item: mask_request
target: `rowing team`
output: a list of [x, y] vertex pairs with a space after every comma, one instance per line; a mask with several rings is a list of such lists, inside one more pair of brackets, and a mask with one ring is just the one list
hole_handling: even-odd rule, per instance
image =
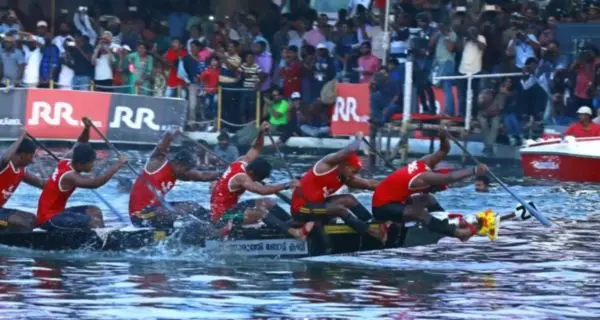
[[[326, 223], [333, 218], [340, 218], [358, 233], [371, 236], [385, 242], [389, 225], [393, 222], [399, 223], [419, 221], [432, 231], [465, 240], [474, 235], [481, 226], [464, 222], [457, 225], [433, 217], [430, 212], [443, 210], [432, 194], [459, 180], [487, 173], [487, 168], [484, 164], [473, 168], [443, 173], [432, 170], [449, 152], [450, 144], [445, 134], [440, 132], [440, 147], [438, 151], [397, 170], [382, 181], [367, 179], [358, 176], [362, 166], [358, 153], [362, 135], [342, 150], [326, 156], [313, 165], [299, 181], [295, 180], [280, 184], [265, 185], [261, 182], [270, 176], [272, 166], [260, 155], [263, 150], [265, 133], [270, 129], [265, 122], [249, 152], [229, 165], [225, 173], [200, 171], [194, 169], [196, 163], [194, 154], [187, 150], [180, 151], [170, 160], [168, 156], [169, 148], [179, 131], [167, 131], [155, 148], [141, 173], [134, 183], [130, 194], [129, 213], [132, 224], [139, 227], [169, 228], [181, 216], [193, 215], [198, 219], [212, 222], [219, 234], [227, 234], [232, 228], [261, 223], [285, 232], [298, 239], [305, 239], [316, 223]], [[117, 162], [102, 174], [94, 177], [87, 174], [92, 171], [97, 154], [89, 143], [91, 120], [83, 118], [84, 128], [76, 143], [66, 158], [59, 161], [52, 175], [45, 181], [27, 173], [25, 167], [32, 163], [36, 149], [36, 142], [27, 138], [28, 134], [24, 130], [17, 141], [10, 146], [1, 159], [0, 186], [1, 193], [0, 206], [4, 205], [21, 181], [42, 189], [36, 215], [15, 209], [1, 208], [0, 219], [8, 231], [28, 231], [36, 227], [50, 231], [95, 228], [104, 227], [101, 209], [92, 205], [66, 207], [68, 200], [77, 188], [96, 189], [108, 182], [127, 162], [127, 157], [119, 157]], [[179, 181], [213, 181], [209, 211], [192, 201], [166, 203], [164, 197]], [[239, 202], [240, 197], [247, 191], [265, 196], [276, 194], [287, 189], [293, 189], [291, 204], [292, 219], [268, 197]], [[353, 189], [373, 190], [372, 218], [351, 194], [332, 195], [345, 185]], [[383, 221], [378, 228], [370, 228], [367, 222], [372, 219]]]

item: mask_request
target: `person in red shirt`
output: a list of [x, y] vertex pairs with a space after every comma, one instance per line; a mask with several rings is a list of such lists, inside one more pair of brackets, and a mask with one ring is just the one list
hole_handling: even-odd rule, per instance
[[205, 219], [209, 213], [195, 201], [183, 201], [169, 202], [170, 208], [166, 208], [155, 195], [156, 191], [163, 197], [173, 188], [178, 180], [185, 181], [215, 181], [221, 174], [217, 172], [204, 172], [195, 170], [196, 159], [192, 153], [187, 150], [180, 151], [170, 160], [168, 156], [170, 146], [175, 137], [180, 134], [180, 130], [168, 131], [157, 145], [141, 173], [134, 183], [130, 194], [129, 207], [130, 218], [133, 225], [141, 227], [171, 228], [178, 215], [193, 215], [201, 219]]
[[56, 168], [47, 182], [44, 186], [38, 202], [37, 219], [36, 223], [38, 227], [49, 231], [76, 230], [104, 227], [102, 212], [98, 207], [91, 205], [85, 205], [66, 208], [67, 201], [76, 188], [97, 189], [107, 183], [127, 161], [127, 157], [123, 156], [119, 157], [118, 161], [101, 175], [96, 177], [92, 177], [84, 174], [92, 171], [96, 157], [96, 153], [92, 146], [88, 143], [90, 135], [91, 121], [84, 117], [83, 122], [85, 126], [75, 145], [71, 151], [71, 159], [61, 159]]
[[357, 153], [362, 141], [362, 133], [358, 133], [354, 142], [338, 152], [327, 155], [312, 166], [302, 178], [299, 187], [295, 189], [292, 195], [291, 209], [293, 218], [299, 222], [315, 221], [327, 224], [331, 218], [339, 217], [349, 226], [357, 232], [363, 235], [370, 235], [385, 243], [387, 236], [387, 225], [383, 224], [377, 229], [371, 229], [366, 221], [370, 219], [371, 215], [358, 201], [354, 196], [348, 194], [331, 196], [344, 185], [353, 188], [365, 190], [374, 190], [379, 182], [362, 178], [357, 175], [363, 165]]
[[164, 56], [164, 60], [169, 68], [169, 72], [167, 80], [167, 87], [165, 92], [165, 96], [167, 97], [182, 96], [178, 92], [182, 92], [182, 88], [185, 84], [185, 81], [177, 76], [178, 65], [180, 58], [186, 56], [187, 52], [178, 38], [173, 38], [171, 43], [171, 47], [167, 51]]
[[301, 92], [301, 87], [302, 65], [298, 57], [298, 48], [295, 46], [289, 46], [285, 52], [285, 66], [281, 69], [280, 69], [279, 73], [283, 81], [283, 93], [286, 98], [290, 98], [293, 92]]
[[45, 182], [41, 179], [26, 172], [25, 168], [33, 162], [36, 146], [34, 142], [26, 138], [27, 132], [22, 128], [20, 136], [4, 153], [0, 159], [0, 231], [16, 232], [31, 231], [35, 226], [35, 220], [36, 218], [34, 214], [16, 209], [3, 207], [18, 187], [22, 181], [30, 185], [41, 189]]
[[209, 61], [209, 67], [200, 74], [197, 78], [202, 82], [203, 88], [203, 92], [202, 90], [204, 108], [205, 114], [207, 119], [213, 119], [216, 117], [217, 97], [220, 73], [220, 60], [216, 57], [212, 57]]
[[413, 162], [397, 170], [379, 183], [373, 194], [372, 209], [375, 219], [382, 221], [391, 221], [403, 223], [413, 221], [423, 222], [430, 230], [441, 234], [466, 240], [476, 233], [477, 226], [466, 224], [457, 228], [455, 225], [449, 224], [447, 220], [441, 220], [432, 216], [429, 212], [444, 211], [430, 191], [444, 189], [446, 185], [474, 176], [479, 176], [487, 173], [487, 167], [481, 164], [473, 168], [451, 171], [445, 173], [432, 171], [435, 166], [440, 163], [450, 150], [450, 143], [445, 131], [440, 131], [440, 149], [436, 152]]
[[262, 123], [261, 129], [251, 149], [242, 157], [230, 164], [228, 168], [212, 189], [210, 202], [211, 206], [211, 221], [218, 227], [229, 227], [256, 224], [261, 220], [271, 227], [275, 228], [284, 233], [290, 234], [300, 240], [304, 240], [308, 234], [308, 228], [312, 228], [312, 223], [303, 229], [291, 228], [285, 221], [290, 218], [285, 211], [276, 205], [274, 201], [268, 198], [253, 199], [239, 202], [240, 197], [247, 191], [262, 195], [271, 195], [295, 186], [298, 181], [290, 181], [286, 183], [271, 185], [265, 185], [260, 182], [270, 176], [271, 166], [267, 161], [259, 157], [263, 149], [265, 132], [270, 129], [269, 123]]
[[600, 125], [596, 124], [592, 120], [593, 113], [591, 108], [587, 106], [583, 106], [578, 109], [577, 113], [579, 117], [579, 121], [572, 124], [568, 127], [564, 134], [569, 136], [580, 137], [595, 137], [600, 136]]

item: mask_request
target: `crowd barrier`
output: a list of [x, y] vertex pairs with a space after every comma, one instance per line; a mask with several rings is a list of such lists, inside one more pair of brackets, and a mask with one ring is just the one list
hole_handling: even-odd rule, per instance
[[[113, 142], [131, 144], [155, 144], [160, 138], [164, 131], [176, 127], [182, 127], [185, 123], [187, 111], [187, 103], [184, 99], [154, 97], [126, 94], [86, 91], [41, 89], [33, 88], [3, 88], [0, 92], [0, 140], [13, 140], [18, 136], [20, 127], [24, 126], [29, 133], [41, 140], [75, 141], [79, 135], [83, 126], [81, 119], [86, 116], [90, 118], [102, 132]], [[91, 138], [92, 142], [99, 142], [103, 140], [97, 135], [92, 133]]]

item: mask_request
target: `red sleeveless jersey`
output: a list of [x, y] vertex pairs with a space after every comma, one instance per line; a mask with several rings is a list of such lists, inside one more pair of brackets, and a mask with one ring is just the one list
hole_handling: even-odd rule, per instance
[[217, 182], [212, 190], [210, 202], [211, 206], [211, 221], [216, 222], [222, 217], [225, 212], [237, 204], [241, 196], [245, 191], [244, 189], [238, 190], [232, 190], [230, 185], [233, 178], [238, 175], [246, 173], [245, 167], [247, 163], [240, 161], [234, 161], [228, 168]]
[[414, 194], [423, 192], [429, 189], [429, 187], [417, 189], [411, 189], [410, 184], [416, 177], [425, 172], [430, 171], [430, 169], [422, 160], [417, 160], [397, 170], [378, 184], [373, 194], [372, 201], [372, 207], [378, 207], [392, 203], [404, 203]]
[[6, 166], [0, 173], [0, 193], [1, 191], [0, 200], [0, 208], [4, 206], [25, 176], [25, 170], [15, 168], [12, 162], [8, 162]]
[[149, 184], [162, 196], [166, 195], [175, 185], [176, 181], [176, 177], [169, 162], [165, 161], [163, 165], [157, 170], [153, 172], [148, 172], [145, 167], [141, 174], [134, 183], [131, 190], [129, 204], [129, 214], [134, 215], [139, 212], [148, 207], [160, 204], [154, 193], [146, 184]]
[[56, 168], [42, 190], [38, 203], [37, 218], [37, 226], [45, 223], [57, 214], [61, 213], [65, 210], [68, 199], [75, 190], [75, 188], [68, 190], [64, 190], [60, 187], [60, 183], [64, 175], [72, 171], [70, 160], [66, 159], [64, 160], [60, 160]]
[[315, 171], [319, 163], [317, 163], [303, 176], [300, 182], [300, 187], [295, 189], [292, 195], [292, 202], [291, 209], [292, 213], [296, 213], [304, 206], [309, 203], [323, 203], [328, 196], [334, 193], [343, 186], [337, 166], [327, 172], [319, 174]]

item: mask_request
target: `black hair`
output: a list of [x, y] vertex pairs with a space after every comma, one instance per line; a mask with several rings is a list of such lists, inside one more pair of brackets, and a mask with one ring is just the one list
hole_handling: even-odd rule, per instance
[[287, 50], [289, 51], [293, 51], [294, 53], [298, 54], [298, 50], [299, 51], [297, 46], [293, 45], [289, 45], [291, 46], [288, 46]]
[[172, 160], [172, 162], [176, 163], [180, 165], [185, 166], [191, 169], [191, 168], [195, 166], [196, 162], [195, 156], [189, 151], [187, 150], [181, 150], [176, 154]]
[[193, 46], [201, 47], [202, 45], [202, 43], [198, 40], [194, 40], [189, 43]]
[[225, 132], [222, 132], [218, 135], [217, 140], [218, 141], [223, 140], [225, 139], [230, 140], [230, 139], [229, 135]]
[[364, 46], [365, 46], [369, 49], [373, 48], [372, 47], [370, 42], [368, 41], [364, 41], [361, 43], [361, 47]]
[[475, 181], [482, 181], [485, 185], [489, 185], [490, 183], [490, 178], [486, 175], [480, 175], [475, 178]]
[[32, 140], [28, 139], [24, 139], [20, 144], [18, 148], [17, 149], [16, 154], [20, 155], [21, 154], [25, 153], [26, 154], [33, 154], [35, 151], [37, 146], [36, 145]]
[[78, 143], [73, 149], [71, 164], [87, 164], [96, 161], [96, 152], [93, 148], [90, 143]]
[[257, 44], [262, 47], [263, 51], [266, 47], [266, 42], [262, 40], [260, 40], [253, 43]]
[[268, 161], [267, 161], [263, 158], [258, 157], [246, 166], [246, 171], [251, 173], [257, 181], [261, 181], [270, 176], [271, 172], [271, 166]]

